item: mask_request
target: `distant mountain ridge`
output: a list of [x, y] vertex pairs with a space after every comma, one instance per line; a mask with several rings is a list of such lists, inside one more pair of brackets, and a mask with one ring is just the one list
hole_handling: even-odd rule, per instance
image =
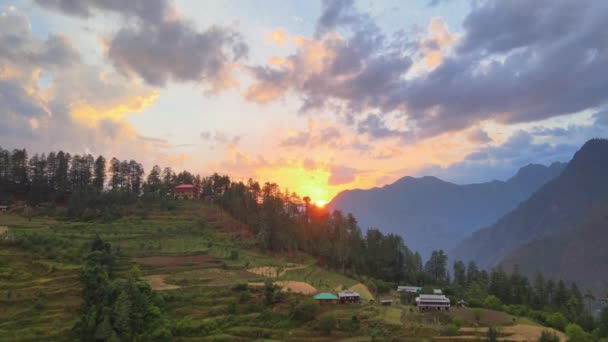
[[409, 248], [420, 252], [425, 258], [432, 250], [439, 249], [449, 250], [459, 241], [477, 229], [489, 225], [514, 208], [522, 201], [548, 181], [559, 175], [565, 167], [565, 163], [555, 163], [549, 166], [530, 164], [520, 169], [513, 177], [506, 181], [494, 181], [476, 184], [458, 185], [430, 176], [417, 178], [411, 177], [404, 177], [389, 185], [379, 188], [364, 190], [349, 190], [341, 192], [328, 204], [328, 208], [353, 213], [363, 228], [376, 227], [386, 233], [395, 233], [402, 236]]
[[459, 244], [449, 255], [454, 260], [475, 260], [481, 267], [490, 268], [502, 262], [507, 268], [517, 264], [521, 271], [530, 274], [538, 270], [551, 275], [586, 283], [590, 286], [597, 288], [602, 280], [608, 280], [608, 247], [608, 168], [608, 139], [594, 139], [587, 142], [574, 156], [560, 175], [543, 186], [529, 198], [494, 224], [476, 232]]

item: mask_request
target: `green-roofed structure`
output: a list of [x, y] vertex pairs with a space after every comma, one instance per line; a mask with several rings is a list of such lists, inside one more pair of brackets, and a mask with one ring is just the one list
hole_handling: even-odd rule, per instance
[[320, 293], [316, 294], [313, 298], [316, 300], [317, 300], [322, 303], [336, 303], [338, 300], [338, 296], [332, 293], [327, 293], [323, 292], [325, 293]]

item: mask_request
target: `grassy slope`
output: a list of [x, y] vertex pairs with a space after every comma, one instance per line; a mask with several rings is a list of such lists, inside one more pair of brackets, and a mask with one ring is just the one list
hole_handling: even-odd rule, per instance
[[[36, 218], [29, 220], [13, 215], [0, 216], [0, 226], [7, 226], [11, 234], [25, 232], [42, 234], [69, 241], [70, 246], [61, 251], [44, 251], [45, 245], [39, 249], [26, 251], [10, 249], [0, 251], [0, 341], [27, 340], [31, 341], [68, 339], [70, 329], [78, 318], [78, 310], [80, 303], [79, 260], [70, 259], [68, 255], [82, 255], [80, 248], [96, 234], [120, 248], [123, 254], [122, 265], [124, 269], [135, 264], [134, 259], [153, 261], [138, 265], [142, 276], [152, 276], [169, 285], [179, 286], [177, 290], [164, 291], [167, 312], [175, 327], [174, 334], [185, 340], [224, 340], [231, 341], [263, 339], [302, 341], [349, 340], [353, 335], [400, 336], [409, 340], [424, 339], [438, 334], [441, 325], [451, 318], [447, 315], [422, 315], [410, 306], [383, 307], [378, 305], [324, 306], [317, 319], [325, 315], [333, 315], [337, 320], [339, 330], [327, 336], [316, 329], [317, 320], [304, 324], [292, 323], [288, 318], [288, 300], [307, 296], [290, 293], [284, 303], [274, 305], [270, 310], [263, 307], [263, 289], [252, 287], [246, 291], [231, 290], [233, 284], [264, 281], [265, 277], [246, 271], [253, 268], [270, 266], [288, 270], [272, 280], [281, 281], [287, 280], [307, 282], [320, 290], [333, 291], [353, 287], [365, 293], [357, 281], [318, 266], [310, 256], [299, 254], [287, 255], [262, 253], [255, 248], [252, 238], [244, 227], [217, 208], [198, 203], [184, 202], [171, 212], [153, 208], [110, 223], [90, 222], [61, 222], [46, 218]], [[355, 333], [350, 333], [353, 315], [359, 320], [361, 329]], [[48, 255], [61, 255], [50, 261]]]

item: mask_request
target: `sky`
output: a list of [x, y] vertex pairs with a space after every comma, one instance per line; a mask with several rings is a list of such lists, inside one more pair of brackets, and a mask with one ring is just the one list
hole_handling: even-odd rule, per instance
[[567, 161], [588, 138], [608, 136], [608, 2], [587, 0], [487, 1], [430, 0], [402, 1], [339, 0], [325, 1], [244, 0], [210, 1], [186, 0], [0, 0], [0, 145], [4, 148], [27, 148], [30, 154], [60, 150], [138, 160], [148, 169], [155, 164], [207, 175], [217, 171], [238, 180], [254, 179], [273, 182], [318, 202], [329, 201], [339, 190], [383, 186], [405, 176], [433, 175], [459, 184], [508, 179], [524, 164]]

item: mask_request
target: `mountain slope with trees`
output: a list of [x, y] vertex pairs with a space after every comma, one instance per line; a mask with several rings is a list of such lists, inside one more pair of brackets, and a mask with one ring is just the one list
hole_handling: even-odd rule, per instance
[[[474, 260], [482, 267], [487, 268], [492, 267], [519, 248], [534, 241], [538, 241], [527, 248], [528, 252], [522, 251], [515, 253], [513, 260], [517, 260], [521, 267], [542, 267], [544, 272], [544, 267], [560, 259], [572, 257], [577, 253], [583, 253], [587, 256], [595, 255], [594, 244], [585, 245], [589, 239], [605, 235], [606, 225], [600, 220], [588, 221], [608, 205], [608, 183], [605, 178], [608, 173], [608, 139], [594, 139], [589, 141], [578, 151], [560, 176], [546, 184], [527, 200], [493, 225], [476, 232], [457, 246], [449, 255], [455, 260]], [[529, 251], [542, 246], [542, 250], [550, 251], [553, 257], [547, 256], [541, 259], [547, 261], [534, 260], [538, 253]], [[575, 252], [567, 246], [578, 241], [581, 250]], [[586, 270], [593, 272], [593, 268], [585, 265]], [[585, 226], [586, 221], [592, 222]]]
[[439, 249], [449, 250], [459, 241], [477, 229], [489, 225], [514, 208], [545, 183], [559, 175], [566, 165], [562, 163], [555, 163], [549, 166], [531, 164], [520, 169], [513, 177], [506, 181], [495, 181], [477, 184], [459, 185], [447, 182], [434, 177], [423, 177], [419, 178], [405, 177], [387, 186], [365, 190], [350, 190], [341, 192], [328, 204], [329, 210], [338, 209], [344, 212], [353, 212], [363, 228], [376, 227], [387, 233], [400, 234], [410, 247], [427, 257], [432, 250]]

